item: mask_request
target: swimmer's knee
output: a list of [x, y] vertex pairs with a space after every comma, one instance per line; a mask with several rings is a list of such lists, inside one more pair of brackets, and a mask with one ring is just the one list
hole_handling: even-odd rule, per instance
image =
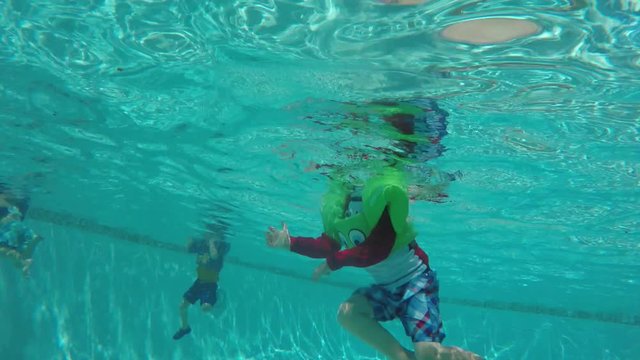
[[371, 306], [368, 301], [364, 296], [360, 295], [354, 295], [349, 299], [341, 304], [340, 304], [337, 315], [337, 319], [340, 324], [344, 325], [360, 317], [367, 316], [371, 316], [372, 312]]
[[203, 312], [207, 313], [212, 311], [213, 306], [211, 304], [207, 303], [203, 304], [202, 304], [201, 308]]
[[414, 349], [416, 358], [421, 359], [434, 359], [438, 358], [440, 353], [442, 349], [442, 345], [438, 343], [432, 342], [418, 342], [414, 344]]

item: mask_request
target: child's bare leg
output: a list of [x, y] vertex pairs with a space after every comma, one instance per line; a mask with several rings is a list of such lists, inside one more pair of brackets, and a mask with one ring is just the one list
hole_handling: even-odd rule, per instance
[[419, 342], [414, 344], [415, 350], [416, 360], [446, 359], [455, 360], [481, 360], [481, 357], [473, 353], [464, 350], [458, 347], [447, 347], [435, 342]]
[[190, 303], [184, 298], [180, 306], [179, 310], [181, 319], [181, 326], [176, 332], [173, 336], [173, 340], [178, 340], [191, 332], [191, 329], [188, 323], [188, 310]]
[[404, 360], [415, 359], [413, 353], [405, 348], [385, 329], [373, 318], [373, 310], [367, 299], [361, 295], [355, 295], [341, 305], [338, 314], [338, 321], [343, 327], [357, 337], [383, 354], [389, 359], [394, 360]]
[[185, 329], [189, 327], [188, 318], [188, 309], [190, 305], [189, 301], [184, 300], [183, 301], [180, 306], [179, 310], [181, 321], [181, 329]]
[[35, 248], [39, 242], [41, 242], [44, 238], [41, 236], [34, 233], [31, 236], [27, 242], [27, 243], [23, 252], [23, 256], [27, 258], [32, 258]]

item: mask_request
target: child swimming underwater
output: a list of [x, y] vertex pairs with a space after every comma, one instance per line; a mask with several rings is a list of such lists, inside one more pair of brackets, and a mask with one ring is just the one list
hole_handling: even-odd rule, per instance
[[184, 293], [180, 311], [181, 325], [172, 338], [177, 341], [192, 331], [188, 321], [188, 308], [192, 305], [199, 301], [203, 312], [210, 312], [217, 301], [218, 283], [219, 274], [223, 266], [224, 256], [230, 251], [230, 244], [222, 239], [211, 236], [202, 239], [190, 240], [187, 246], [187, 251], [197, 255], [196, 264], [197, 278], [189, 289]]
[[[399, 171], [389, 168], [385, 172], [368, 180], [363, 187], [342, 183], [333, 182], [323, 200], [321, 215], [324, 228], [320, 237], [295, 237], [290, 235], [286, 225], [280, 230], [270, 226], [266, 234], [266, 242], [268, 246], [287, 250], [313, 258], [325, 259], [315, 270], [312, 276], [316, 279], [347, 266], [364, 268], [373, 276], [374, 284], [368, 287], [357, 289], [350, 298], [341, 304], [338, 313], [338, 320], [345, 329], [390, 359], [397, 360], [457, 359], [478, 360], [480, 356], [460, 348], [440, 345], [445, 336], [439, 309], [439, 284], [436, 272], [432, 269], [429, 257], [417, 242], [417, 234], [409, 221], [409, 199], [404, 177]], [[379, 322], [399, 320], [413, 343], [413, 351], [404, 348]]]
[[[21, 269], [24, 276], [28, 276], [36, 246], [43, 238], [23, 223], [24, 215], [17, 206], [12, 204], [15, 202], [22, 206], [21, 202], [11, 198], [7, 192], [2, 192], [0, 195], [0, 254], [11, 260], [16, 267]], [[26, 206], [21, 207], [26, 208]]]

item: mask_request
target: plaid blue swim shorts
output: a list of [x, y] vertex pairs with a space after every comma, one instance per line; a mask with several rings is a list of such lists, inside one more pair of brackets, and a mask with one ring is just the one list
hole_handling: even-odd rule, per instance
[[411, 337], [413, 342], [442, 342], [445, 336], [439, 310], [439, 286], [436, 272], [429, 270], [414, 278], [407, 283], [391, 290], [379, 285], [375, 285], [365, 288], [358, 289], [354, 294], [366, 296], [373, 309], [374, 317], [378, 321], [388, 321], [399, 318], [403, 324], [406, 334]]

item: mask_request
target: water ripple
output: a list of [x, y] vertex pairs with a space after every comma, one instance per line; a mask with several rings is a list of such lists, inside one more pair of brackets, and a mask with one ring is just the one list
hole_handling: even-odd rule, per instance
[[[86, 4], [84, 9], [61, 5], [39, 8], [7, 4], [2, 24], [7, 29], [1, 42], [17, 51], [12, 53], [16, 59], [37, 59], [43, 66], [56, 68], [61, 75], [121, 71], [125, 74], [156, 64], [215, 63], [229, 54], [231, 62], [236, 56], [258, 56], [261, 51], [288, 58], [331, 59], [347, 64], [365, 58], [374, 67], [390, 68], [410, 74], [421, 80], [409, 88], [419, 92], [430, 81], [421, 74], [445, 74], [452, 80], [440, 82], [433, 92], [442, 97], [466, 97], [474, 102], [482, 94], [482, 104], [495, 104], [516, 94], [512, 107], [524, 106], [536, 111], [547, 107], [556, 94], [563, 98], [585, 97], [594, 99], [604, 94], [622, 94], [617, 84], [625, 78], [631, 82], [638, 67], [638, 18], [621, 7], [607, 6], [593, 8], [570, 3], [548, 7], [546, 2], [529, 1], [527, 7], [517, 6], [509, 1], [486, 3], [463, 1], [453, 5], [437, 2], [414, 6], [391, 7], [372, 2], [338, 6], [332, 3], [295, 3], [273, 0], [208, 3], [188, 1], [170, 5], [163, 1], [128, 3]], [[479, 46], [445, 42], [438, 33], [448, 26], [468, 19], [503, 17], [532, 20], [543, 30], [538, 34], [511, 43]], [[378, 88], [396, 94], [403, 90], [385, 84], [394, 78], [383, 75]], [[600, 82], [596, 92], [584, 92], [583, 87], [596, 81]], [[540, 89], [565, 91], [543, 94]], [[531, 84], [538, 88], [532, 99]]]

